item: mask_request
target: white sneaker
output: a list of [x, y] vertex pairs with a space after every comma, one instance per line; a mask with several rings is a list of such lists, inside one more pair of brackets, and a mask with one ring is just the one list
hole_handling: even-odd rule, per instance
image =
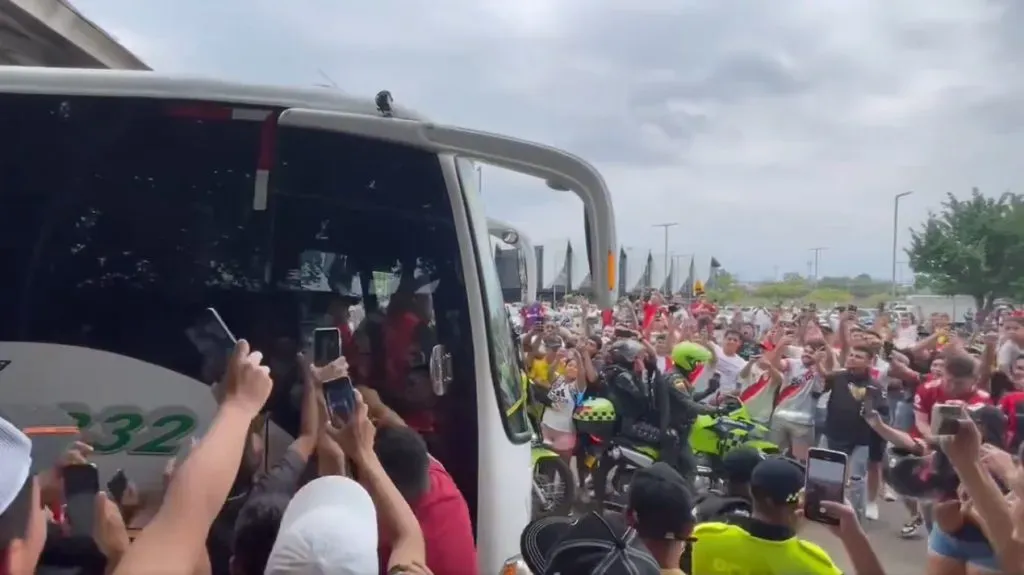
[[877, 502], [868, 502], [865, 506], [865, 518], [869, 520], [879, 520], [879, 508]]
[[896, 494], [888, 484], [883, 484], [883, 496], [886, 501], [893, 502], [899, 500]]

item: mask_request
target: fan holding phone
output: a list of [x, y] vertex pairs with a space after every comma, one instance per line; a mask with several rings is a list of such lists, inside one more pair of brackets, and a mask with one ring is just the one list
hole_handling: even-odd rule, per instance
[[[339, 426], [347, 422], [353, 412], [356, 403], [355, 390], [351, 379], [347, 375], [323, 383], [323, 396], [333, 424]], [[313, 365], [318, 368], [322, 368], [331, 364], [342, 357], [342, 343], [340, 330], [336, 328], [316, 328], [313, 334]]]

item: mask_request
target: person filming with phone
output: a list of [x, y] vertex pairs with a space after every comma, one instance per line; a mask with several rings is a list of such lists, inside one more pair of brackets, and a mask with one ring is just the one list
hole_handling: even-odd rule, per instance
[[[733, 517], [729, 523], [713, 522], [698, 524], [693, 532], [692, 553], [692, 573], [707, 575], [729, 575], [735, 573], [821, 574], [838, 575], [842, 573], [825, 550], [813, 543], [797, 536], [805, 510], [803, 496], [805, 483], [811, 483], [811, 477], [799, 462], [782, 458], [769, 458], [757, 464], [750, 476], [750, 489], [753, 508], [750, 518]], [[820, 515], [830, 518], [829, 530], [841, 540], [856, 574], [873, 575], [885, 573], [851, 507], [842, 502], [820, 501]]]

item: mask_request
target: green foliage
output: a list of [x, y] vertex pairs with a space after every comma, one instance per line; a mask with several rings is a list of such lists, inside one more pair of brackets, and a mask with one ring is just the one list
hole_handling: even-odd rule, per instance
[[733, 275], [723, 269], [719, 269], [716, 275], [713, 289], [708, 290], [707, 294], [708, 298], [715, 302], [722, 304], [727, 304], [736, 303], [742, 301], [746, 298], [747, 294], [746, 290], [739, 286]]
[[947, 295], [966, 294], [974, 297], [979, 309], [990, 307], [994, 299], [1001, 297], [1012, 297], [1024, 294], [1024, 196], [1007, 192], [996, 198], [984, 196], [974, 187], [969, 198], [962, 200], [949, 193], [940, 211], [930, 213], [928, 218], [917, 230], [911, 230], [911, 245], [906, 251], [915, 274], [915, 285], [925, 285], [934, 292]]

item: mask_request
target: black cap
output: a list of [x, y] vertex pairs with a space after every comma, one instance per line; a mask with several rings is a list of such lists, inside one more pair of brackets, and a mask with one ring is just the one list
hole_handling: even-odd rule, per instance
[[779, 505], [788, 504], [796, 504], [804, 487], [804, 469], [802, 465], [795, 461], [783, 458], [768, 458], [757, 465], [751, 474], [750, 483], [751, 494], [755, 500], [766, 500]]
[[592, 575], [660, 575], [661, 571], [658, 563], [642, 544], [636, 531], [628, 526], [623, 516], [611, 513], [602, 514], [592, 512], [576, 518], [553, 516], [542, 518], [528, 524], [521, 536], [520, 547], [523, 560], [534, 575], [545, 575], [585, 573]]
[[659, 462], [649, 467], [635, 472], [631, 481], [628, 494], [628, 509], [633, 512], [636, 522], [636, 528], [642, 537], [650, 539], [685, 540], [689, 534], [689, 528], [694, 522], [694, 508], [693, 499], [686, 481], [674, 468], [663, 462]]
[[722, 458], [721, 465], [723, 471], [726, 479], [730, 482], [741, 483], [749, 483], [754, 469], [759, 464], [766, 459], [765, 455], [758, 449], [750, 446], [741, 446], [731, 450]]

